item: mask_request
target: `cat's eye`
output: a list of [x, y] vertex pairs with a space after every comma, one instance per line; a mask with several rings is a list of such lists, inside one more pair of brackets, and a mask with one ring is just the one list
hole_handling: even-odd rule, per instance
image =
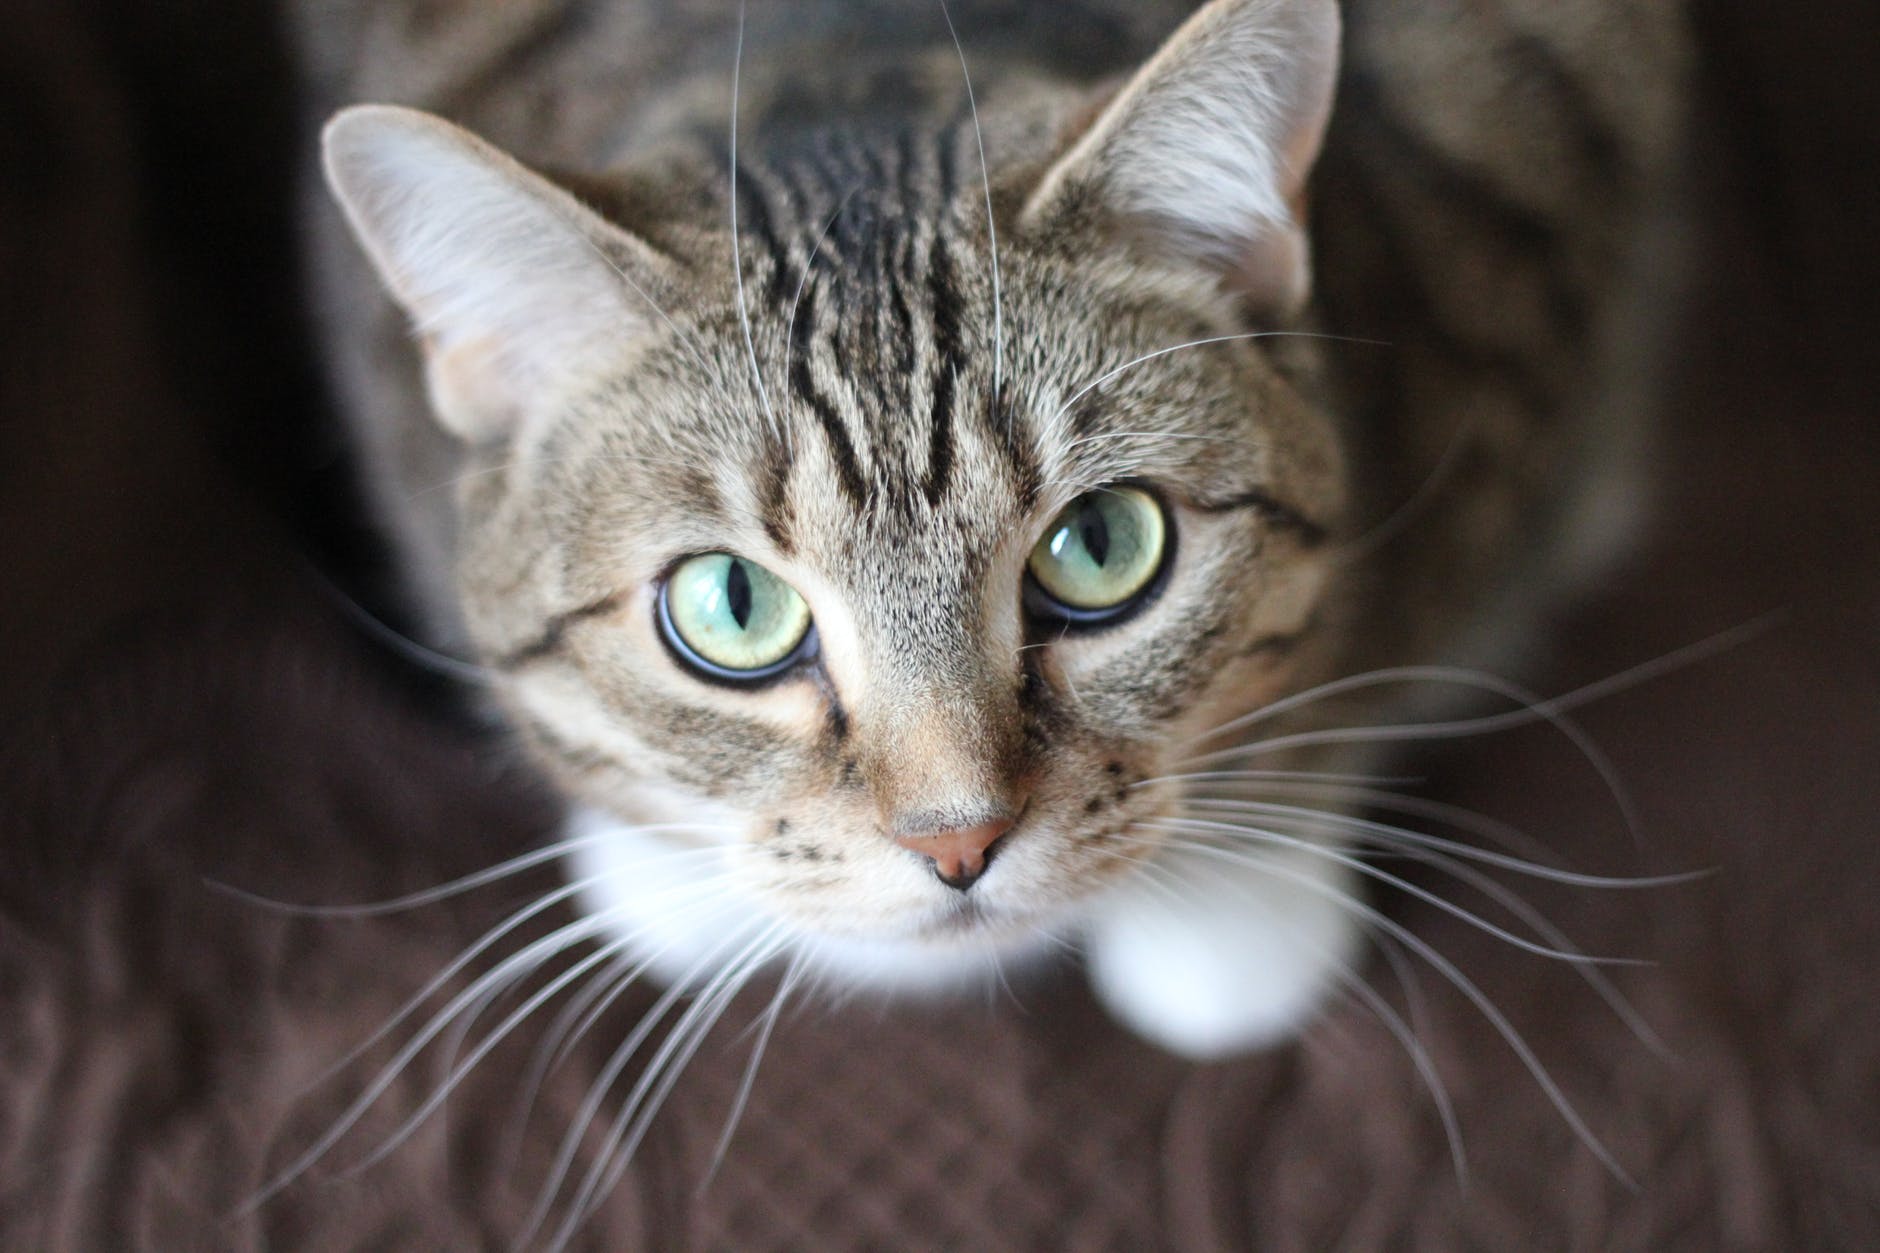
[[1070, 623], [1094, 625], [1116, 619], [1137, 606], [1153, 587], [1165, 561], [1170, 531], [1163, 508], [1153, 495], [1135, 486], [1117, 485], [1088, 492], [1072, 501], [1051, 523], [1030, 554], [1028, 565], [1031, 586], [1028, 600], [1035, 612]]
[[793, 588], [760, 565], [730, 553], [716, 552], [686, 558], [673, 569], [658, 591], [658, 621], [666, 641], [685, 663], [708, 677], [741, 683], [769, 678], [797, 662], [810, 642], [811, 616], [806, 602]]

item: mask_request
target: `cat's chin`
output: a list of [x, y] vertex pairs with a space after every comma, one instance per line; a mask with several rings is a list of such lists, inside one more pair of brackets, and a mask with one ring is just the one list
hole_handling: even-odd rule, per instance
[[[1317, 851], [1269, 851], [1257, 865], [1186, 852], [1164, 853], [1156, 879], [1123, 883], [1082, 909], [1078, 923], [1094, 990], [1115, 1018], [1144, 1038], [1177, 1055], [1204, 1061], [1275, 1044], [1301, 1028], [1353, 960], [1360, 938], [1352, 870]], [[941, 995], [982, 986], [1049, 959], [1065, 942], [1043, 929], [960, 914], [956, 923], [897, 938], [819, 934], [781, 922], [766, 904], [733, 883], [700, 873], [701, 861], [599, 810], [577, 808], [569, 817], [570, 865], [585, 911], [632, 951], [661, 983], [695, 985], [757, 949], [744, 947], [765, 934], [776, 938], [775, 956], [801, 959], [807, 971], [844, 991], [867, 990], [894, 995]]]
[[1304, 851], [1266, 855], [1270, 870], [1190, 853], [1166, 853], [1154, 884], [1124, 884], [1092, 907], [1083, 934], [1092, 987], [1111, 1014], [1138, 1034], [1172, 1053], [1195, 1060], [1217, 1060], [1284, 1041], [1304, 1025], [1353, 961], [1363, 932], [1353, 913], [1355, 873], [1328, 858]]
[[[694, 984], [735, 960], [743, 941], [763, 932], [762, 921], [780, 921], [772, 908], [733, 881], [713, 880], [698, 858], [597, 808], [575, 807], [566, 820], [564, 835], [571, 845], [567, 867], [580, 905], [590, 919], [602, 920], [611, 939], [625, 943], [656, 980], [668, 984]], [[801, 958], [808, 974], [821, 976], [844, 990], [867, 989], [889, 994], [936, 995], [982, 987], [1042, 961], [1063, 942], [1032, 925], [963, 913], [902, 936], [849, 936], [819, 933], [781, 923], [779, 956]]]

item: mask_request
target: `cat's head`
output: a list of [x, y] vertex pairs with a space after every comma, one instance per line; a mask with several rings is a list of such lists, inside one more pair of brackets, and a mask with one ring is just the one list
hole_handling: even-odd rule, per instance
[[730, 842], [750, 896], [807, 932], [906, 941], [1030, 934], [1153, 859], [1158, 834], [1139, 824], [1176, 804], [1184, 745], [1295, 686], [1323, 651], [1330, 540], [1343, 520], [1345, 474], [1333, 428], [1254, 333], [1286, 327], [1307, 291], [1301, 193], [1329, 108], [1338, 39], [1335, 4], [1237, 0], [1207, 7], [1128, 83], [1097, 98], [1058, 97], [1050, 126], [986, 114], [986, 182], [971, 117], [926, 127], [852, 123], [783, 138], [748, 135], [734, 173], [686, 174], [684, 163], [582, 178], [583, 199], [440, 119], [388, 107], [349, 109], [328, 128], [327, 170], [348, 217], [391, 291], [417, 321], [435, 415], [475, 450], [461, 491], [461, 612], [527, 742], [573, 795], [639, 823], [674, 824], [673, 845]]

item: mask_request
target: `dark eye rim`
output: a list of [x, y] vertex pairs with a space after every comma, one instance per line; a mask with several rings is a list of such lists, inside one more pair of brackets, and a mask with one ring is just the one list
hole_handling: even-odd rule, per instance
[[696, 677], [716, 685], [745, 691], [771, 686], [819, 655], [819, 634], [813, 614], [803, 636], [789, 653], [777, 661], [756, 670], [737, 670], [717, 664], [702, 656], [687, 643], [672, 618], [669, 602], [670, 577], [687, 562], [697, 558], [722, 554], [740, 560], [748, 560], [722, 549], [685, 554], [672, 560], [658, 576], [654, 601], [655, 632], [674, 659]]
[[1157, 569], [1140, 590], [1116, 605], [1096, 610], [1071, 606], [1055, 598], [1039, 584], [1027, 560], [1022, 594], [1024, 607], [1034, 621], [1059, 627], [1066, 633], [1091, 633], [1122, 625], [1153, 604], [1166, 588], [1176, 563], [1179, 541], [1175, 517], [1165, 494], [1150, 483], [1135, 479], [1124, 479], [1101, 485], [1079, 496], [1122, 488], [1139, 491], [1148, 496], [1160, 511], [1164, 529], [1163, 546]]

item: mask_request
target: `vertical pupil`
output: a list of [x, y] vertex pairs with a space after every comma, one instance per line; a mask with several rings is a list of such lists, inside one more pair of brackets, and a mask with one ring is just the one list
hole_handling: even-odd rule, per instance
[[752, 605], [752, 588], [749, 576], [742, 561], [734, 559], [728, 567], [725, 586], [728, 607], [733, 618], [741, 630], [748, 628]]
[[1086, 550], [1097, 566], [1105, 566], [1110, 544], [1107, 525], [1101, 511], [1093, 505], [1086, 505], [1080, 512], [1079, 524], [1080, 536]]

